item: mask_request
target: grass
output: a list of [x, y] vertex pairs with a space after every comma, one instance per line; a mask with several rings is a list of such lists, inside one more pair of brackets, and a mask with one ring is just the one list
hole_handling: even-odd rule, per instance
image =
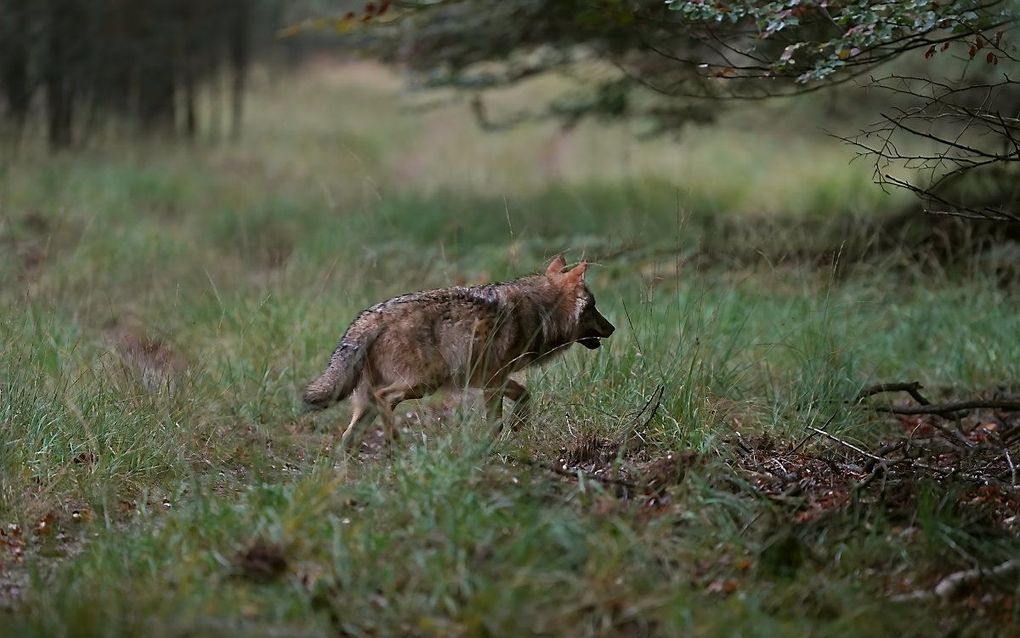
[[[551, 146], [555, 131], [538, 124], [498, 137], [477, 132], [456, 102], [422, 114], [408, 109], [393, 79], [374, 66], [348, 64], [257, 82], [245, 139], [239, 145], [120, 147], [49, 158], [27, 149], [0, 169], [0, 592], [0, 633], [19, 636], [164, 635], [975, 635], [1016, 630], [1016, 578], [992, 579], [958, 600], [897, 602], [895, 594], [929, 589], [951, 571], [998, 564], [1018, 551], [1015, 529], [1001, 512], [1016, 501], [961, 479], [890, 480], [889, 491], [852, 492], [867, 460], [820, 436], [793, 450], [810, 425], [870, 448], [903, 435], [903, 424], [844, 403], [869, 382], [917, 379], [940, 392], [981, 394], [1020, 377], [1016, 289], [981, 271], [925, 273], [863, 261], [845, 274], [823, 263], [773, 258], [803, 246], [838, 246], [827, 220], [873, 215], [901, 204], [867, 185], [869, 175], [828, 138], [793, 134], [794, 123], [758, 128], [753, 113], [727, 115], [759, 136], [752, 145], [733, 127], [692, 131], [680, 141], [635, 142], [624, 127], [586, 125]], [[477, 402], [444, 397], [402, 407], [404, 435], [397, 445], [346, 461], [322, 452], [323, 443], [345, 420], [346, 408], [302, 417], [296, 398], [349, 320], [364, 306], [405, 290], [510, 277], [537, 269], [559, 250], [598, 262], [591, 282], [603, 309], [620, 329], [603, 350], [577, 352], [526, 375], [536, 400], [533, 424], [489, 449]], [[809, 486], [803, 496], [771, 489], [778, 462]], [[593, 478], [610, 472], [630, 486]], [[565, 464], [573, 479], [544, 469]]]

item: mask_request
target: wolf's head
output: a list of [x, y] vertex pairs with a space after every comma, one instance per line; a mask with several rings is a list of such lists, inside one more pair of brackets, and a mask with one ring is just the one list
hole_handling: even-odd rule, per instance
[[600, 347], [600, 339], [609, 338], [616, 328], [597, 310], [595, 297], [588, 288], [584, 278], [588, 265], [587, 261], [582, 261], [570, 270], [566, 269], [566, 263], [562, 256], [557, 256], [548, 266], [545, 273], [551, 283], [560, 290], [560, 297], [567, 320], [566, 330], [569, 342], [577, 342], [589, 349], [596, 349]]

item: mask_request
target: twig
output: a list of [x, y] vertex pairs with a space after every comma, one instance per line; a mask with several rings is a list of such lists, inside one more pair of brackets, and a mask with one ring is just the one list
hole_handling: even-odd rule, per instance
[[1012, 486], [1015, 490], [1018, 486], [1017, 475], [1017, 470], [1011, 457], [1008, 447], [1004, 448], [1005, 453], [1005, 457], [1009, 466], [1011, 474], [1011, 480]]
[[955, 439], [964, 447], [968, 448], [973, 447], [973, 443], [967, 439], [957, 430], [952, 430], [938, 423], [930, 422], [930, 425], [941, 432], [945, 436], [947, 440], [951, 439]]
[[795, 453], [806, 443], [812, 438], [814, 437], [817, 432], [825, 430], [832, 422], [839, 412], [832, 414], [822, 427], [821, 430], [811, 427], [807, 428], [815, 431], [807, 435], [790, 450], [791, 453]]
[[983, 577], [989, 576], [993, 577], [1005, 575], [1020, 568], [1020, 560], [1011, 559], [989, 569], [974, 568], [953, 573], [943, 578], [936, 586], [933, 591], [918, 590], [913, 592], [893, 597], [893, 600], [899, 602], [931, 599], [937, 597], [945, 599], [951, 598], [963, 587], [979, 580]]
[[842, 445], [868, 458], [881, 462], [887, 460], [877, 456], [839, 438], [823, 430], [813, 427], [809, 427], [809, 429], [828, 438], [833, 441]]
[[738, 433], [737, 433], [735, 438], [731, 439], [727, 439], [727, 442], [731, 442], [735, 443], [738, 448], [746, 455], [752, 454], [752, 449], [745, 444]]
[[754, 516], [747, 521], [744, 525], [737, 533], [737, 537], [741, 537], [754, 523], [758, 521], [761, 516], [766, 512], [762, 509], [757, 512]]
[[[632, 422], [622, 433], [622, 440], [618, 444], [618, 449], [617, 456], [621, 455], [629, 446], [632, 433], [642, 430], [643, 431], [654, 417], [659, 409], [665, 390], [664, 385], [659, 385], [656, 390], [647, 400], [640, 410], [636, 413]], [[642, 421], [638, 420], [647, 412], [648, 416]], [[647, 410], [652, 406], [650, 412]]]
[[642, 430], [646, 428], [650, 422], [656, 415], [660, 407], [664, 392], [665, 389], [663, 385], [659, 385], [655, 394], [653, 395], [654, 403], [651, 410], [641, 426]]
[[889, 392], [906, 392], [919, 403], [922, 405], [928, 405], [931, 403], [918, 391], [923, 387], [920, 383], [916, 382], [901, 382], [883, 383], [867, 386], [861, 390], [857, 397], [856, 401], [859, 402], [868, 397], [877, 394]]
[[902, 448], [907, 444], [907, 440], [903, 439], [895, 443], [885, 445], [877, 451], [877, 455], [882, 459], [881, 461], [871, 460], [865, 464], [865, 470], [871, 472], [877, 463], [887, 464], [886, 456]]
[[888, 463], [885, 461], [875, 463], [867, 476], [863, 479], [859, 481], [853, 486], [852, 490], [855, 500], [864, 489], [865, 489], [879, 476], [885, 474], [888, 468]]
[[974, 582], [985, 576], [1002, 576], [1020, 568], [1020, 560], [1011, 559], [989, 569], [974, 568], [953, 573], [942, 579], [935, 588], [934, 593], [941, 598], [949, 598], [959, 591], [961, 587]]
[[506, 455], [507, 460], [524, 465], [541, 468], [563, 477], [576, 479], [580, 478], [591, 479], [606, 484], [623, 486], [633, 490], [637, 490], [638, 486], [631, 482], [621, 479], [596, 475], [581, 471], [569, 471], [552, 464], [547, 463], [536, 459], [518, 457], [514, 455]]
[[634, 325], [626, 303], [623, 303], [622, 305], [627, 322], [631, 332], [631, 336], [634, 341], [636, 347], [639, 355], [643, 356], [644, 350], [641, 343], [638, 338], [636, 330], [634, 329]]

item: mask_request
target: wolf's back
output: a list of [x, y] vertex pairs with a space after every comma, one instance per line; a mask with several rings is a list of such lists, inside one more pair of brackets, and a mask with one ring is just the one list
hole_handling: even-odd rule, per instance
[[357, 386], [360, 379], [365, 357], [372, 343], [381, 330], [381, 326], [376, 325], [364, 312], [347, 330], [332, 353], [329, 364], [323, 373], [306, 387], [303, 397], [304, 404], [312, 408], [324, 408], [349, 396]]

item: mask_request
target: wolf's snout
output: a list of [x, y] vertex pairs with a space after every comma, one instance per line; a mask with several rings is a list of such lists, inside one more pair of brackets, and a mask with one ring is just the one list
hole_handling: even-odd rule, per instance
[[594, 321], [590, 322], [588, 328], [582, 332], [582, 337], [577, 341], [583, 346], [590, 349], [597, 349], [601, 345], [600, 340], [610, 337], [615, 330], [615, 327], [597, 311], [594, 314]]
[[599, 338], [609, 338], [615, 331], [615, 326], [602, 316], [600, 314], [598, 317], [597, 330]]

